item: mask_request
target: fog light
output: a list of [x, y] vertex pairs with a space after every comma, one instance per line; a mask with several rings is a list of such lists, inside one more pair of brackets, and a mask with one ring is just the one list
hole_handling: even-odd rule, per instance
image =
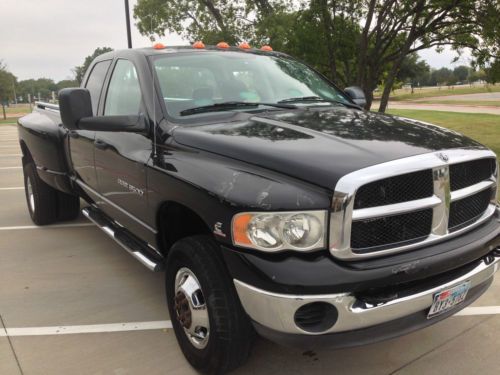
[[336, 322], [338, 318], [338, 311], [332, 304], [324, 302], [313, 302], [302, 306], [295, 312], [294, 319], [296, 325], [304, 331], [315, 333], [323, 332], [331, 328]]

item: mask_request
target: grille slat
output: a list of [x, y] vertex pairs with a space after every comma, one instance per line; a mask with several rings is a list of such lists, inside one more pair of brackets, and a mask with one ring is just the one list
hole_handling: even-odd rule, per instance
[[496, 167], [495, 159], [480, 159], [471, 161], [460, 163], [450, 165], [449, 172], [450, 170], [450, 186], [452, 192], [478, 183], [492, 177]]
[[386, 205], [400, 203], [429, 197], [433, 195], [433, 183], [432, 170], [424, 170], [416, 172], [387, 178], [366, 184], [358, 189], [354, 205], [354, 209], [366, 208]]
[[492, 193], [490, 188], [476, 194], [451, 203], [450, 208], [449, 224], [448, 227], [450, 232], [454, 232], [472, 224], [479, 219], [487, 208], [490, 202]]
[[432, 209], [426, 209], [405, 214], [390, 216], [374, 219], [355, 221], [352, 223], [351, 236], [351, 246], [353, 250], [360, 252], [367, 249], [371, 251], [381, 250], [382, 248], [396, 245], [402, 245], [422, 239], [428, 236], [431, 230], [432, 224]]

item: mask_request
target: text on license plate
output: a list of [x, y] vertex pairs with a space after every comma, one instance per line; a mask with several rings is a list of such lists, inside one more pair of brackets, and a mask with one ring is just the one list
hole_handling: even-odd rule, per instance
[[468, 281], [448, 289], [443, 290], [434, 294], [433, 299], [433, 303], [428, 314], [427, 318], [429, 319], [441, 314], [449, 310], [453, 307], [459, 304], [465, 300], [468, 291], [470, 287], [470, 282]]

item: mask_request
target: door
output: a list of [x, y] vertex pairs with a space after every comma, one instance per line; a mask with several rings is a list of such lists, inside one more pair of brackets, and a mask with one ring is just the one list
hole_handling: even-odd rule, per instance
[[[115, 132], [97, 131], [95, 137], [95, 162], [98, 185], [98, 191], [103, 198], [98, 203], [103, 211], [127, 228], [139, 235], [144, 227], [149, 228], [142, 220], [146, 217], [147, 207], [146, 165], [152, 151], [152, 140], [146, 135], [128, 132]], [[141, 91], [136, 68], [130, 60], [118, 59], [114, 66], [105, 97], [103, 115], [107, 116], [116, 115], [133, 115], [144, 114]]]
[[[94, 145], [95, 131], [75, 130], [69, 132], [69, 146], [73, 169], [77, 176], [81, 181], [95, 190], [97, 189], [97, 179], [94, 162]], [[98, 105], [101, 93], [107, 73], [112, 60], [106, 60], [97, 63], [93, 66], [84, 86], [90, 93], [93, 113], [95, 116], [98, 112]]]

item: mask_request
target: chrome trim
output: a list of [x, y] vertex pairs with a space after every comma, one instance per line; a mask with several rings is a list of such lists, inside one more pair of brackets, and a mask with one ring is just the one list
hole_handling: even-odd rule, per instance
[[[414, 294], [376, 305], [371, 305], [359, 300], [353, 295], [349, 293], [314, 295], [290, 295], [273, 293], [252, 286], [235, 279], [234, 283], [241, 302], [246, 312], [253, 321], [276, 331], [292, 334], [320, 335], [329, 333], [342, 332], [360, 329], [395, 320], [427, 309], [432, 305], [434, 294], [438, 292], [469, 280], [471, 288], [478, 286], [493, 278], [500, 265], [500, 258], [496, 258], [487, 265], [483, 259], [479, 265], [469, 272], [455, 279], [430, 289]], [[296, 310], [302, 306], [312, 302], [325, 302], [334, 305], [339, 313], [337, 323], [330, 328], [322, 332], [311, 332], [303, 330], [294, 323], [294, 315]]]
[[465, 188], [451, 192], [451, 201], [454, 201], [462, 199], [470, 196], [480, 192], [486, 189], [491, 188], [495, 185], [496, 185], [496, 181], [492, 180], [487, 180], [489, 181], [481, 181], [481, 182], [474, 185], [469, 186]]
[[131, 248], [117, 238], [115, 236], [115, 232], [112, 227], [102, 225], [96, 220], [92, 216], [88, 209], [84, 208], [82, 211], [82, 214], [99, 228], [123, 248], [131, 255], [150, 270], [155, 272], [160, 270], [159, 265], [148, 258], [143, 254]]
[[[470, 149], [453, 149], [423, 154], [395, 160], [379, 164], [358, 170], [344, 176], [338, 181], [333, 195], [330, 219], [330, 241], [329, 246], [331, 254], [335, 257], [344, 260], [353, 260], [377, 257], [402, 252], [450, 238], [469, 230], [480, 224], [493, 215], [494, 211], [495, 200], [492, 196], [492, 203], [479, 220], [469, 226], [449, 234], [448, 227], [449, 208], [452, 200], [455, 200], [476, 188], [482, 188], [483, 186], [468, 187], [454, 192], [450, 192], [449, 165], [474, 160], [488, 158], [496, 158], [495, 153], [487, 149]], [[432, 231], [427, 238], [419, 242], [378, 251], [362, 253], [357, 253], [350, 248], [352, 221], [374, 216], [377, 210], [384, 216], [393, 215], [402, 212], [410, 212], [408, 208], [418, 201], [424, 201], [425, 205], [414, 209], [416, 210], [428, 207], [433, 207], [433, 214]], [[434, 183], [434, 196], [423, 200], [411, 201], [393, 205], [354, 210], [354, 201], [356, 192], [358, 188], [368, 183], [390, 177], [426, 170], [432, 170]], [[381, 213], [385, 209], [393, 209], [396, 213]], [[496, 179], [498, 171], [498, 166], [492, 179]], [[491, 188], [498, 184], [492, 183]]]
[[101, 199], [108, 204], [112, 206], [147, 229], [153, 233], [157, 235], [158, 231], [147, 224], [124, 209], [108, 199], [101, 194], [96, 191], [82, 181], [78, 179], [74, 179], [74, 180], [79, 186], [93, 194]]
[[39, 170], [52, 174], [64, 176], [67, 176], [67, 174], [63, 172], [54, 171], [42, 166], [36, 166], [37, 170]]
[[45, 102], [40, 101], [36, 101], [35, 104], [36, 107], [40, 109], [49, 110], [55, 112], [59, 112], [60, 110], [59, 105]]
[[436, 196], [431, 196], [433, 197], [426, 198], [394, 204], [367, 208], [354, 210], [353, 213], [352, 220], [362, 220], [371, 218], [395, 215], [410, 212], [427, 208], [432, 208], [436, 206], [441, 204], [441, 200]]

